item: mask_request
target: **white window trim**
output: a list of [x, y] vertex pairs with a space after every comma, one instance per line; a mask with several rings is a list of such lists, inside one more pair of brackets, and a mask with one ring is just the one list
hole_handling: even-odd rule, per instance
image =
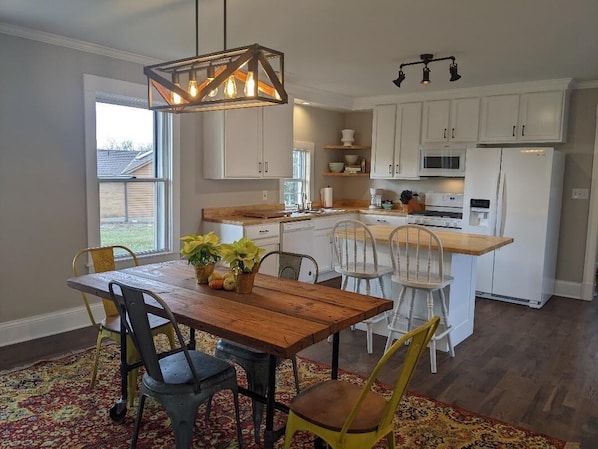
[[[84, 73], [84, 112], [85, 134], [86, 186], [87, 210], [87, 229], [88, 247], [100, 246], [99, 211], [99, 193], [97, 179], [96, 100], [100, 94], [109, 94], [141, 98], [147, 98], [147, 86], [145, 85], [91, 75]], [[178, 257], [180, 230], [180, 118], [174, 114], [172, 126], [172, 162], [170, 166], [170, 175], [171, 183], [169, 191], [170, 196], [169, 201], [173, 210], [168, 218], [172, 241], [168, 245], [170, 251], [160, 254], [141, 255], [149, 262], [172, 259], [174, 254]]]
[[[295, 140], [293, 143], [293, 149], [299, 149], [307, 151], [310, 153], [310, 159], [309, 188], [309, 196], [308, 201], [313, 201], [314, 195], [315, 173], [315, 146], [314, 142], [307, 141], [303, 141]], [[279, 188], [279, 202], [284, 203], [284, 183], [285, 179], [280, 179]]]

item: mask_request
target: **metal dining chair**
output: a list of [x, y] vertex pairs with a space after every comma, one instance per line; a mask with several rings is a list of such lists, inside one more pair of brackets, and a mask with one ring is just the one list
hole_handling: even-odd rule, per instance
[[[235, 362], [244, 369], [247, 374], [248, 389], [264, 396], [267, 390], [269, 371], [269, 354], [226, 339], [218, 339], [215, 350], [215, 356], [221, 359]], [[280, 251], [273, 251], [264, 255], [260, 262], [260, 268], [266, 263], [272, 262], [276, 265], [279, 278], [298, 280], [300, 276], [304, 275], [306, 279], [311, 279], [314, 284], [318, 279], [318, 265], [316, 260], [309, 255]], [[260, 442], [259, 431], [262, 423], [263, 405], [260, 401], [252, 400], [252, 407], [254, 426], [254, 436], [256, 444]], [[296, 357], [291, 357], [296, 391], [300, 391], [299, 376]]]
[[[434, 310], [435, 302], [439, 303], [441, 322], [440, 329], [432, 338], [430, 344], [430, 361], [432, 374], [437, 372], [436, 353], [436, 342], [441, 339], [446, 338], [450, 357], [455, 356], [450, 334], [452, 327], [449, 322], [444, 289], [452, 283], [454, 277], [444, 274], [443, 248], [440, 239], [433, 231], [426, 227], [418, 225], [403, 225], [395, 228], [389, 236], [389, 243], [393, 267], [392, 281], [401, 285], [401, 290], [388, 327], [389, 333], [385, 349], [389, 349], [396, 334], [404, 334], [410, 330], [414, 319], [414, 307], [418, 297], [417, 291], [421, 291], [425, 296], [426, 317], [418, 317], [422, 320], [430, 319], [436, 314]], [[408, 289], [412, 292], [406, 312], [404, 303]], [[401, 321], [406, 321], [406, 327], [400, 327]]]
[[[198, 408], [202, 403], [207, 401], [216, 393], [223, 390], [231, 390], [234, 401], [238, 446], [242, 449], [243, 445], [239, 411], [238, 388], [235, 368], [226, 362], [200, 351], [188, 349], [173, 314], [167, 304], [155, 293], [113, 281], [108, 285], [111, 297], [142, 360], [145, 370], [139, 393], [139, 403], [134, 432], [131, 442], [131, 449], [136, 448], [146, 397], [152, 398], [164, 406], [169, 417], [174, 434], [176, 449], [187, 449], [191, 447], [193, 430]], [[157, 307], [173, 328], [178, 341], [178, 348], [164, 353], [157, 352], [149, 322]]]
[[[286, 425], [284, 449], [290, 449], [294, 433], [298, 431], [306, 431], [315, 434], [333, 449], [366, 449], [374, 447], [379, 440], [386, 438], [387, 446], [392, 449], [396, 447], [394, 431], [394, 421], [395, 413], [415, 369], [418, 359], [433, 335], [439, 321], [438, 317], [434, 317], [429, 322], [406, 334], [381, 357], [364, 386], [341, 380], [329, 380], [314, 385], [303, 391], [291, 400], [289, 414]], [[389, 360], [407, 341], [409, 344], [390, 397], [384, 397], [373, 390], [379, 374]]]
[[[93, 313], [88, 299], [85, 293], [81, 293], [91, 324], [98, 329], [98, 333], [90, 386], [95, 387], [102, 341], [106, 338], [120, 343], [120, 316], [113, 302], [107, 298], [102, 298], [104, 317], [98, 322]], [[126, 246], [120, 245], [97, 247], [82, 249], [74, 256], [72, 264], [74, 275], [80, 276], [83, 266], [90, 262], [94, 272], [98, 273], [116, 270], [115, 257], [115, 251], [120, 251], [130, 257], [134, 266], [138, 266], [138, 260], [134, 252]], [[175, 347], [174, 330], [168, 320], [152, 315], [150, 323], [153, 335], [163, 334], [168, 338], [171, 348]], [[137, 367], [128, 372], [128, 400], [129, 406], [133, 406], [137, 388]], [[128, 340], [127, 361], [130, 365], [139, 360], [139, 356], [132, 341]]]
[[[335, 258], [335, 271], [343, 277], [341, 289], [347, 290], [349, 286], [349, 281], [352, 281], [352, 288], [354, 292], [359, 293], [371, 294], [371, 281], [377, 281], [380, 289], [381, 298], [387, 298], [383, 281], [383, 277], [392, 273], [392, 268], [378, 263], [376, 242], [373, 235], [368, 226], [358, 220], [346, 219], [337, 222], [333, 228], [332, 235]], [[384, 320], [388, 320], [388, 314], [384, 313], [364, 321], [367, 327], [367, 350], [369, 354], [373, 353], [373, 325]], [[362, 282], [365, 282], [365, 290], [362, 290]]]

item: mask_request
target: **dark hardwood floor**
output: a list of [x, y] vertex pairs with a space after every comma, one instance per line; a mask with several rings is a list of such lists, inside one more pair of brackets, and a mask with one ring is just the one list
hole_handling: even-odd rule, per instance
[[[453, 360], [444, 353], [438, 353], [438, 374], [431, 374], [429, 370], [429, 355], [425, 352], [410, 383], [409, 390], [497, 419], [564, 440], [581, 443], [584, 449], [598, 448], [598, 301], [589, 302], [553, 297], [540, 311], [528, 307], [481, 299], [476, 300], [475, 330], [473, 336], [456, 346], [456, 356]], [[95, 344], [96, 332], [92, 327], [7, 347], [0, 348], [0, 370], [6, 369]], [[366, 354], [365, 332], [346, 330], [341, 335], [340, 368], [367, 375], [383, 353], [386, 338], [375, 336], [373, 355]], [[323, 341], [301, 352], [302, 356], [325, 363], [330, 363], [332, 345]], [[393, 379], [392, 365], [383, 375], [382, 380], [391, 383]]]

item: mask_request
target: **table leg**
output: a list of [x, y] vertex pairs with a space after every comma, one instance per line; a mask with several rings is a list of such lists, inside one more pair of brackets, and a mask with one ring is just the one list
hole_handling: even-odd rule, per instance
[[339, 352], [340, 335], [338, 331], [333, 335], [332, 348], [332, 352], [331, 375], [331, 379], [338, 379]]
[[120, 339], [120, 362], [121, 384], [121, 397], [110, 409], [109, 414], [112, 420], [121, 421], [125, 417], [127, 409], [128, 391], [128, 374], [129, 368], [127, 362], [127, 334], [125, 325], [123, 320], [121, 320]]
[[264, 436], [264, 449], [272, 449], [278, 437], [278, 433], [274, 429], [275, 392], [277, 359], [275, 355], [269, 354], [269, 366], [267, 395], [266, 408], [266, 426]]
[[193, 350], [197, 349], [196, 348], [196, 333], [195, 328], [191, 327], [190, 328], [190, 339], [188, 349]]

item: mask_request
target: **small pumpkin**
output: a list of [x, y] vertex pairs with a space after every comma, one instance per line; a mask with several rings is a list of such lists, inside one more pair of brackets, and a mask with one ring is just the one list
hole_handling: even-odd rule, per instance
[[208, 286], [213, 289], [223, 289], [224, 284], [224, 280], [222, 279], [213, 279], [209, 281]]

